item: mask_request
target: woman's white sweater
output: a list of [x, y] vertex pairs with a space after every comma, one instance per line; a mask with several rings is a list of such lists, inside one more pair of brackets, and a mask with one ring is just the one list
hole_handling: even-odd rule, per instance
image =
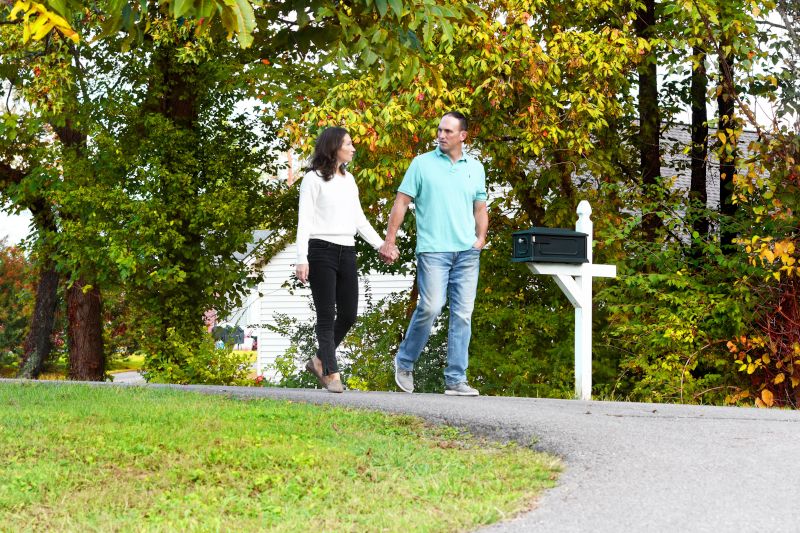
[[356, 243], [354, 237], [357, 233], [376, 250], [381, 247], [383, 240], [367, 220], [360, 203], [357, 186], [353, 176], [348, 172], [343, 176], [337, 174], [327, 182], [315, 170], [305, 173], [300, 186], [299, 215], [297, 234], [297, 264], [307, 264], [308, 242], [311, 238], [319, 239], [341, 245], [352, 246]]

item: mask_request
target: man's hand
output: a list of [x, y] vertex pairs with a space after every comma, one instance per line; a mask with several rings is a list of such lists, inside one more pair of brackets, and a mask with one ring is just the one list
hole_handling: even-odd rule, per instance
[[398, 191], [392, 207], [389, 218], [386, 235], [383, 245], [379, 249], [380, 258], [387, 264], [391, 264], [399, 258], [399, 251], [395, 243], [396, 236], [399, 228], [404, 218], [406, 212], [412, 200], [412, 197]]
[[479, 238], [471, 247], [478, 250], [482, 250], [486, 243], [484, 238]]
[[305, 284], [308, 280], [309, 266], [306, 262], [306, 264], [296, 264], [296, 276], [298, 280]]

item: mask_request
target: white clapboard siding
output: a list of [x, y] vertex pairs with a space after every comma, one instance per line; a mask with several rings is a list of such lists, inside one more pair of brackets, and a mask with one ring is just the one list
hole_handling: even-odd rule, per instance
[[[302, 321], [308, 320], [312, 316], [309, 304], [311, 293], [308, 288], [296, 289], [292, 295], [282, 285], [288, 281], [295, 271], [296, 253], [296, 245], [292, 244], [274, 257], [264, 269], [264, 281], [258, 286], [259, 301], [260, 299], [258, 324], [275, 324], [274, 313], [283, 313]], [[359, 277], [359, 313], [364, 313], [366, 305], [364, 294], [364, 279], [369, 281], [373, 302], [377, 302], [392, 293], [410, 289], [413, 283], [413, 277], [406, 275], [391, 275], [375, 273], [368, 273]], [[258, 328], [258, 345], [257, 372], [274, 378], [272, 367], [276, 357], [284, 353], [289, 346], [289, 340], [265, 328]]]

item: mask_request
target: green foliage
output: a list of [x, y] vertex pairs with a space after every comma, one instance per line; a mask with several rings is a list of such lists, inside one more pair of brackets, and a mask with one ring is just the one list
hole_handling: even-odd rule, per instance
[[[596, 298], [606, 309], [608, 324], [599, 336], [607, 345], [604, 349], [618, 352], [620, 374], [614, 383], [601, 383], [597, 391], [606, 397], [650, 401], [693, 403], [722, 403], [740, 384], [726, 346], [727, 340], [742, 333], [753, 318], [756, 301], [743, 280], [755, 273], [741, 253], [724, 253], [714, 236], [691, 236], [694, 216], [706, 217], [717, 227], [721, 224], [741, 228], [744, 219], [728, 220], [717, 212], [693, 206], [681, 198], [665, 196], [657, 206], [642, 205], [642, 212], [657, 211], [665, 226], [656, 242], [646, 242], [636, 230], [638, 217], [624, 217], [619, 225], [603, 227], [597, 239], [611, 249], [624, 249], [624, 260], [618, 263], [618, 279], [596, 294]], [[635, 199], [629, 199], [630, 205], [640, 205]]]
[[800, 407], [800, 315], [800, 220], [796, 208], [796, 200], [800, 194], [800, 134], [778, 132], [760, 139], [751, 146], [755, 154], [749, 161], [747, 173], [738, 178], [737, 191], [749, 224], [739, 234], [738, 251], [754, 270], [753, 275], [740, 279], [751, 293], [755, 306], [754, 316], [741, 336], [731, 338], [728, 347], [744, 382], [740, 392], [731, 395], [730, 401], [752, 399], [760, 407], [783, 406]]
[[33, 267], [29, 262], [20, 248], [15, 246], [7, 246], [5, 239], [0, 239], [0, 369], [14, 366], [22, 354], [22, 349], [25, 336], [27, 332], [29, 318], [33, 311], [34, 279]]
[[290, 346], [284, 353], [276, 357], [274, 368], [278, 374], [278, 380], [274, 385], [292, 388], [313, 388], [318, 387], [318, 382], [315, 377], [304, 371], [305, 362], [316, 353], [316, 337], [313, 319], [302, 322], [296, 318], [277, 312], [274, 317], [275, 324], [267, 324], [266, 328], [272, 332], [288, 338]]
[[250, 353], [233, 351], [230, 346], [223, 348], [216, 348], [212, 337], [204, 333], [200, 340], [182, 338], [178, 332], [173, 329], [168, 329], [166, 341], [161, 344], [165, 349], [160, 353], [146, 353], [144, 377], [150, 382], [163, 383], [221, 385], [244, 385], [249, 383], [248, 376], [251, 371]]
[[151, 22], [165, 16], [181, 20], [190, 18], [196, 20], [195, 31], [200, 34], [207, 28], [221, 26], [230, 38], [235, 34], [242, 47], [251, 45], [256, 24], [252, 4], [245, 0], [227, 2], [220, 0], [205, 1], [169, 0], [158, 3], [127, 2], [123, 1], [89, 3], [79, 0], [48, 0], [47, 5], [27, 0], [19, 0], [4, 6], [0, 14], [6, 24], [17, 23], [22, 29], [21, 42], [59, 39], [72, 41], [76, 44], [98, 30], [83, 33], [85, 29], [75, 24], [77, 18], [93, 13], [100, 16], [102, 23], [100, 35], [106, 38], [113, 37], [121, 31], [126, 33], [125, 49], [129, 48], [132, 41], [142, 42], [144, 35], [151, 30]]

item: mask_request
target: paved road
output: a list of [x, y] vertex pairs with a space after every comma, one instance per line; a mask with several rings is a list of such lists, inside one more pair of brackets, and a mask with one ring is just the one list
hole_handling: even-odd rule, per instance
[[143, 385], [147, 382], [138, 371], [126, 371], [124, 372], [119, 372], [113, 373], [113, 383], [118, 384], [139, 385]]
[[800, 532], [800, 412], [795, 411], [696, 406], [495, 397], [462, 398], [439, 395], [347, 391], [340, 395], [314, 390], [189, 386], [185, 389], [244, 397], [264, 397], [332, 404], [419, 415], [431, 421], [465, 427], [477, 433], [504, 440], [512, 439], [561, 456], [567, 465], [556, 488], [547, 492], [533, 511], [511, 521], [484, 528], [483, 533], [528, 531], [543, 532], [764, 532]]

